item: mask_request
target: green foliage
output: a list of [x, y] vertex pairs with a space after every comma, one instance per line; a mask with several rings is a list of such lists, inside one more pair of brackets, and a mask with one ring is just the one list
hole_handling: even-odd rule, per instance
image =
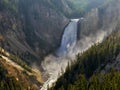
[[27, 87], [23, 87], [21, 83], [21, 81], [17, 81], [16, 78], [9, 75], [6, 69], [0, 61], [0, 90], [27, 90]]
[[26, 70], [30, 72], [32, 72], [31, 68], [23, 61], [18, 57], [17, 58], [17, 54], [16, 56], [14, 55], [10, 55], [9, 58], [13, 61], [17, 63], [17, 64], [21, 66]]
[[79, 17], [81, 14], [81, 16], [86, 12], [86, 8], [88, 4], [88, 1], [90, 0], [67, 0], [67, 2], [69, 6], [72, 10], [72, 12], [67, 16], [72, 17], [76, 17], [74, 16], [78, 17], [77, 16]]
[[0, 10], [10, 10], [15, 13], [19, 12], [18, 11], [18, 0], [1, 0], [0, 3], [0, 5], [2, 5], [0, 8]]
[[64, 89], [66, 88], [62, 86], [58, 89], [52, 87], [52, 88], [48, 90], [120, 90], [120, 85], [119, 87], [120, 81], [120, 72], [112, 71], [108, 72], [110, 73], [102, 74], [95, 74], [88, 80], [83, 76], [85, 75], [80, 75], [78, 79], [72, 84], [69, 84], [68, 89]]
[[[96, 69], [100, 68], [100, 72], [105, 66], [108, 62], [111, 62], [116, 59], [117, 56], [120, 52], [120, 36], [119, 32], [118, 32], [111, 35], [105, 40], [101, 43], [93, 45], [91, 48], [81, 54], [78, 54], [76, 58], [77, 59], [76, 61], [71, 63], [71, 68], [69, 64], [66, 70], [65, 74], [62, 75], [58, 80], [55, 85], [53, 90], [57, 90], [62, 87], [64, 87], [65, 90], [120, 90], [119, 86], [118, 85], [120, 82], [120, 72], [115, 72], [115, 74], [111, 71], [110, 73], [103, 75], [99, 74], [94, 75], [94, 73], [96, 70]], [[105, 83], [102, 85], [100, 84]], [[112, 76], [114, 77], [111, 77]], [[112, 87], [109, 87], [110, 86]]]
[[93, 8], [98, 8], [105, 5], [105, 4], [110, 2], [112, 0], [59, 0], [61, 1], [55, 0], [47, 0], [45, 1], [49, 1], [49, 5], [51, 6], [58, 11], [62, 12], [66, 17], [71, 18], [75, 18], [76, 17], [77, 18], [82, 16], [87, 12]]
[[7, 57], [11, 60], [16, 63], [22, 67], [26, 70], [30, 72], [32, 72], [31, 67], [28, 66], [24, 61], [20, 59], [18, 55], [14, 55], [10, 54], [11, 55], [6, 55], [6, 52], [1, 50], [0, 49], [0, 54], [2, 54], [2, 55]]

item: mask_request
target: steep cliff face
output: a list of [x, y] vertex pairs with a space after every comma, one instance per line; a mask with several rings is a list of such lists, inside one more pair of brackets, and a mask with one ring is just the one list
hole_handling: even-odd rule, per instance
[[19, 0], [14, 0], [10, 1], [2, 0], [0, 2], [0, 6], [5, 6], [0, 8], [0, 32], [1, 46], [5, 49], [14, 54], [16, 54], [21, 57], [21, 58], [27, 60], [25, 61], [29, 63], [31, 62], [30, 60], [34, 61], [35, 62], [40, 62], [40, 59], [44, 57], [43, 56], [53, 51], [59, 46], [62, 34], [64, 30], [64, 27], [68, 24], [69, 20], [65, 17], [58, 11], [57, 11], [50, 6], [50, 5], [45, 3], [44, 0], [43, 1], [39, 0], [25, 0], [27, 1]]
[[31, 90], [36, 90], [40, 89], [40, 85], [41, 86], [43, 81], [41, 77], [41, 72], [40, 74], [39, 70], [37, 70], [34, 68], [32, 68], [25, 64], [24, 61], [23, 61], [19, 58], [16, 56], [12, 55], [6, 51], [4, 49], [0, 48], [0, 90], [7, 90], [11, 89], [16, 90], [22, 89], [20, 90], [28, 90], [33, 89]]
[[85, 13], [86, 13], [93, 8], [100, 7], [101, 7], [105, 4], [110, 2], [112, 0], [58, 0], [60, 1], [56, 0], [52, 0], [48, 1], [53, 3], [51, 3], [55, 8], [56, 6], [56, 9], [62, 12], [66, 17], [71, 18], [77, 18], [85, 15]]
[[78, 37], [79, 39], [85, 36], [93, 36], [97, 33], [95, 32], [100, 32], [105, 31], [103, 32], [108, 33], [107, 31], [111, 32], [120, 26], [117, 25], [119, 25], [120, 19], [120, 8], [119, 10], [120, 6], [119, 8], [120, 1], [118, 0], [115, 1], [111, 1], [113, 2], [108, 3], [102, 7], [98, 8], [95, 8], [93, 9], [84, 16], [86, 17], [84, 17], [80, 20], [79, 24], [78, 28], [79, 26], [79, 30], [80, 34], [79, 32]]

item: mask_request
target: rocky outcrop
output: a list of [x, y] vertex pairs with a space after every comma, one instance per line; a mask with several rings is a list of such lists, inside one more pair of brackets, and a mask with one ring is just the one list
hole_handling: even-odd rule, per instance
[[105, 34], [111, 33], [113, 31], [117, 29], [115, 28], [119, 28], [120, 18], [120, 10], [119, 3], [120, 5], [120, 0], [117, 0], [110, 2], [106, 4], [102, 7], [99, 8], [95, 8], [93, 9], [84, 16], [86, 17], [84, 17], [80, 20], [78, 28], [79, 28], [79, 32], [80, 32], [78, 35], [78, 39], [83, 38], [85, 36], [93, 36], [97, 33], [95, 32], [105, 32]]
[[104, 68], [104, 69], [101, 70], [101, 73], [106, 73], [113, 69], [117, 71], [120, 71], [120, 54], [119, 54], [116, 59], [111, 62], [107, 63]]
[[[5, 7], [4, 8], [0, 8], [0, 35], [1, 47], [2, 47], [13, 54], [14, 54], [20, 57], [28, 63], [39, 62], [41, 62], [42, 58], [49, 53], [53, 51], [59, 46], [61, 39], [62, 34], [64, 30], [64, 27], [68, 24], [69, 20], [65, 17], [58, 11], [57, 11], [47, 4], [40, 0], [25, 0], [27, 1], [21, 0], [15, 1], [13, 0], [8, 2], [4, 2], [4, 0], [0, 1], [0, 5], [3, 5], [3, 3]], [[13, 3], [11, 6], [11, 2]]]

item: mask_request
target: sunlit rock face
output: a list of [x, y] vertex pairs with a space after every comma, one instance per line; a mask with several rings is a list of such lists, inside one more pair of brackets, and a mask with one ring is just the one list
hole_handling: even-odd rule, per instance
[[79, 29], [78, 38], [79, 39], [84, 37], [85, 36], [93, 36], [97, 33], [95, 32], [99, 32], [104, 31], [109, 34], [110, 33], [115, 30], [115, 29], [119, 27], [120, 21], [120, 8], [119, 3], [120, 5], [120, 0], [115, 0], [117, 1], [111, 1], [111, 2], [106, 4], [101, 7], [97, 8], [94, 8], [83, 17], [79, 22], [78, 29]]

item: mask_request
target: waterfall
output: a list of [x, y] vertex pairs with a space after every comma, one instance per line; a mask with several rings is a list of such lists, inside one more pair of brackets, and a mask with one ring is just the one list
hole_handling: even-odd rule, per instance
[[[78, 19], [72, 19], [71, 21], [65, 29], [63, 34], [60, 47], [59, 47], [57, 51], [56, 49], [56, 54], [51, 54], [45, 58], [45, 60], [43, 61], [41, 65], [42, 65], [42, 66], [45, 71], [45, 73], [49, 74], [49, 77], [41, 89], [42, 90], [47, 90], [47, 86], [49, 85], [50, 86], [55, 82], [60, 75], [65, 71], [66, 67], [70, 61], [75, 59], [75, 55], [86, 50], [90, 47], [95, 43], [102, 42], [103, 38], [108, 35], [109, 30], [107, 31], [101, 30], [97, 30], [94, 35], [85, 35], [83, 34], [84, 37], [82, 38], [78, 41], [77, 40], [77, 25]], [[62, 72], [61, 70], [62, 68]]]
[[52, 83], [56, 81], [59, 76], [58, 73], [61, 75], [61, 68], [64, 70], [66, 67], [70, 59], [68, 59], [68, 55], [69, 57], [76, 44], [77, 40], [77, 21], [78, 23], [79, 19], [71, 19], [71, 21], [65, 29], [63, 34], [60, 47], [59, 47], [57, 51], [56, 49], [56, 55], [58, 56], [50, 55], [47, 57], [45, 59], [42, 63], [42, 66], [44, 70], [45, 70], [48, 75], [49, 73], [49, 77], [47, 81], [46, 81], [41, 89], [42, 90], [47, 90], [48, 84], [50, 87]]
[[77, 23], [79, 19], [72, 19], [68, 26], [66, 27], [63, 35], [60, 47], [57, 52], [58, 57], [59, 56], [62, 56], [68, 54], [74, 47], [77, 41]]

